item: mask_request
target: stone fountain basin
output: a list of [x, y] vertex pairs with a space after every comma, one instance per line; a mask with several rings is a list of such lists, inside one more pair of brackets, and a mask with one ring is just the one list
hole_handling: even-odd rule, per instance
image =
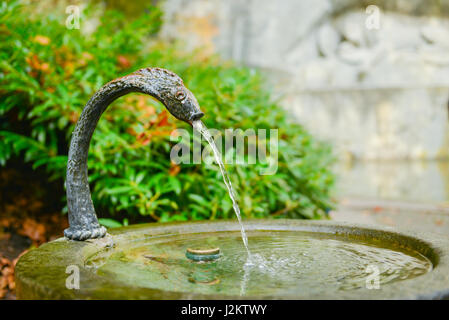
[[[16, 266], [16, 290], [18, 299], [440, 299], [449, 298], [449, 238], [439, 236], [387, 228], [348, 224], [342, 222], [293, 220], [245, 220], [245, 227], [249, 234], [250, 248], [251, 246], [251, 232], [268, 231], [280, 231], [326, 235], [343, 239], [374, 242], [389, 247], [394, 246], [417, 252], [432, 263], [431, 271], [416, 277], [383, 285], [378, 290], [362, 288], [355, 290], [332, 292], [308, 293], [304, 291], [250, 296], [195, 293], [191, 291], [179, 291], [141, 286], [116, 277], [108, 277], [93, 271], [87, 262], [92, 257], [106, 251], [112, 252], [122, 245], [149, 239], [182, 236], [187, 239], [203, 234], [216, 234], [226, 232], [239, 232], [239, 224], [235, 221], [227, 221], [151, 224], [136, 225], [110, 230], [108, 237], [81, 242], [61, 238], [45, 244], [21, 257]], [[80, 289], [67, 289], [66, 280], [72, 271], [68, 271], [67, 266], [75, 266], [79, 267]]]

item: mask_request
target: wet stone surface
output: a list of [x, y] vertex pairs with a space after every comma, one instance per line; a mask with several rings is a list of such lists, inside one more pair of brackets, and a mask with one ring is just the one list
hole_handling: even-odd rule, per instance
[[[112, 235], [105, 239], [80, 242], [62, 239], [46, 244], [22, 257], [16, 268], [17, 293], [19, 298], [144, 299], [189, 299], [196, 298], [215, 299], [226, 298], [309, 298], [313, 299], [340, 298], [370, 299], [407, 298], [441, 298], [448, 294], [449, 286], [449, 257], [447, 253], [449, 240], [435, 235], [401, 233], [393, 230], [359, 227], [353, 225], [326, 221], [272, 220], [245, 221], [249, 237], [249, 242], [255, 259], [248, 265], [244, 248], [240, 238], [238, 222], [230, 221], [141, 225], [112, 230]], [[210, 247], [219, 246], [222, 255], [218, 260], [199, 263], [185, 258], [186, 248], [200, 245]], [[80, 290], [69, 290], [64, 286], [67, 277], [66, 268], [70, 265], [78, 265], [80, 273]], [[379, 267], [380, 290], [369, 290], [366, 286], [367, 269], [370, 265]]]

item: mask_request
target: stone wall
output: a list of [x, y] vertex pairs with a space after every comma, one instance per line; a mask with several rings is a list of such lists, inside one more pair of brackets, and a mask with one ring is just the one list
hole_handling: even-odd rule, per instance
[[[359, 1], [315, 0], [252, 0], [248, 1], [232, 0], [165, 0], [166, 22], [162, 31], [165, 37], [182, 39], [190, 49], [201, 47], [206, 53], [217, 52], [222, 56], [265, 71], [277, 94], [282, 96], [285, 107], [292, 112], [296, 119], [314, 133], [334, 144], [342, 157], [362, 159], [432, 159], [449, 157], [449, 17], [449, 1], [393, 1], [371, 1], [364, 4]], [[377, 18], [371, 9], [366, 9], [369, 4], [375, 4], [379, 9], [379, 29], [366, 21]]]

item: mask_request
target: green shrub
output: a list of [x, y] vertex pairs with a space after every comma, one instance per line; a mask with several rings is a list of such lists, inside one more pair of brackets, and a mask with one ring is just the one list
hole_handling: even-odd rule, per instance
[[[229, 165], [228, 169], [237, 193], [245, 217], [267, 217], [320, 218], [330, 206], [329, 195], [334, 176], [329, 169], [332, 162], [330, 150], [326, 145], [316, 142], [300, 125], [290, 123], [286, 114], [265, 89], [260, 75], [252, 70], [222, 62], [217, 57], [205, 57], [198, 53], [184, 53], [179, 44], [165, 42], [156, 37], [163, 17], [159, 8], [150, 8], [147, 13], [132, 21], [126, 20], [119, 12], [106, 11], [100, 20], [100, 24], [92, 34], [86, 35], [79, 30], [65, 28], [63, 15], [31, 16], [27, 9], [15, 2], [0, 5], [0, 164], [6, 167], [13, 157], [20, 157], [35, 168], [44, 166], [50, 179], [64, 179], [70, 135], [85, 103], [95, 91], [108, 81], [143, 67], [156, 66], [171, 70], [179, 74], [196, 97], [206, 115], [203, 120], [208, 127], [220, 129], [231, 128], [279, 128], [279, 169], [275, 175], [258, 175], [262, 165]], [[149, 216], [156, 221], [227, 218], [233, 218], [232, 206], [217, 166], [204, 164], [176, 165], [170, 162], [170, 151], [175, 142], [171, 142], [169, 135], [176, 127], [191, 130], [187, 125], [169, 116], [161, 104], [148, 96], [132, 94], [118, 99], [102, 117], [92, 139], [88, 162], [93, 200], [100, 215], [110, 220], [102, 220], [107, 224], [119, 216]], [[91, 16], [87, 9], [81, 19], [81, 23]]]

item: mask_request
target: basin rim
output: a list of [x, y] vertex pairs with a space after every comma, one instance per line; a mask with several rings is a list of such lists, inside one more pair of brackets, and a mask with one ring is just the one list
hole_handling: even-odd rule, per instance
[[[142, 224], [108, 230], [110, 234], [105, 238], [80, 242], [61, 238], [45, 244], [38, 248], [30, 251], [21, 257], [16, 266], [16, 291], [18, 299], [221, 299], [385, 299], [449, 299], [449, 238], [442, 235], [432, 234], [389, 227], [374, 226], [324, 220], [306, 220], [258, 219], [243, 221], [247, 231], [265, 230], [272, 231], [295, 231], [323, 233], [362, 239], [373, 238], [385, 241], [398, 243], [408, 248], [416, 250], [428, 258], [434, 265], [433, 270], [418, 277], [384, 285], [378, 290], [361, 289], [341, 292], [310, 295], [290, 295], [244, 296], [199, 294], [190, 292], [178, 292], [129, 286], [115, 279], [106, 280], [85, 269], [84, 264], [87, 258], [115, 242], [143, 239], [147, 237], [214, 232], [240, 231], [237, 220], [230, 220]], [[66, 272], [69, 265], [80, 265], [80, 274], [84, 281], [80, 290], [70, 290], [65, 287], [65, 279], [69, 276]]]

